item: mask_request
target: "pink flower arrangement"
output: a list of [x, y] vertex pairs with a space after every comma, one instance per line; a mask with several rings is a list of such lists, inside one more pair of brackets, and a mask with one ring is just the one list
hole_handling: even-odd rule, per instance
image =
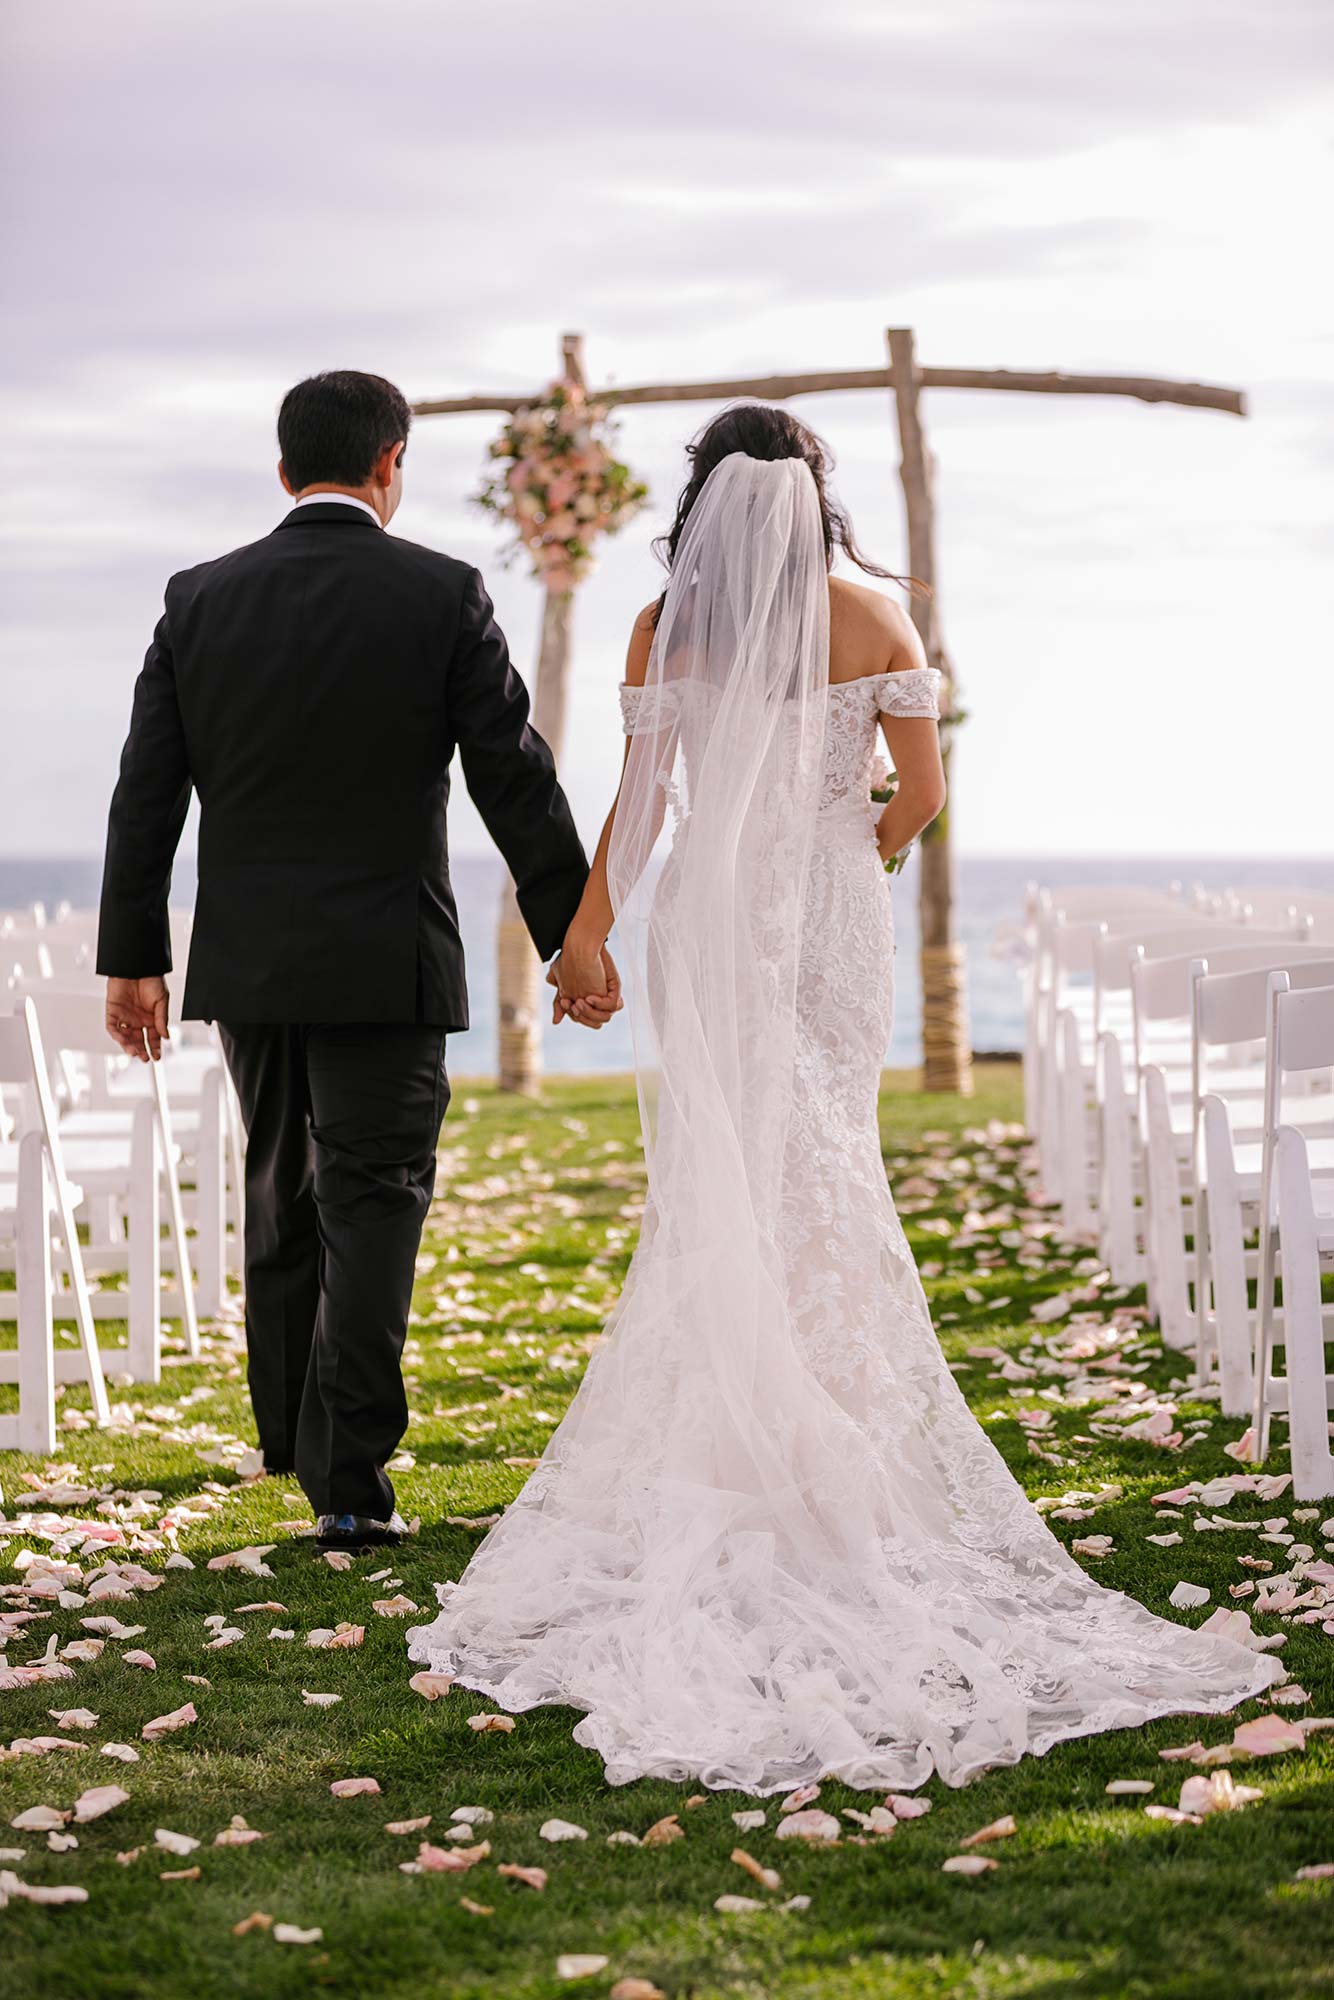
[[590, 404], [579, 384], [557, 380], [541, 400], [516, 411], [489, 449], [492, 462], [474, 502], [511, 525], [514, 536], [505, 560], [526, 548], [535, 574], [550, 591], [571, 591], [593, 568], [593, 547], [598, 535], [617, 532], [646, 501], [648, 490], [613, 453], [614, 431], [605, 405]]

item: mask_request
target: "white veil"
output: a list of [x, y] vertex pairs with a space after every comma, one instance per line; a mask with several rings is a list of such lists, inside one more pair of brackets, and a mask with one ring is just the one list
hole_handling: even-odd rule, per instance
[[[609, 852], [608, 878], [635, 1042], [655, 1232], [649, 1263], [665, 1309], [691, 1312], [703, 1341], [716, 1330], [720, 1363], [744, 1393], [761, 1320], [773, 1309], [754, 1290], [768, 1263], [767, 1252], [775, 1231], [795, 1034], [802, 917], [823, 762], [828, 680], [828, 577], [818, 496], [810, 469], [797, 458], [769, 462], [734, 453], [711, 472], [684, 526], [640, 695], [630, 697], [630, 743]], [[660, 868], [655, 850], [670, 815], [671, 851]]]

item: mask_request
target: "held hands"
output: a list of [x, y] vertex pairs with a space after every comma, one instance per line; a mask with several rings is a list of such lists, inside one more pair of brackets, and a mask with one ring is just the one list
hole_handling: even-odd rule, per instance
[[169, 1039], [168, 1017], [169, 999], [166, 983], [160, 975], [138, 979], [109, 978], [107, 982], [106, 1024], [109, 1035], [125, 1053], [140, 1061], [160, 1060], [163, 1041]]
[[620, 978], [605, 945], [594, 947], [569, 933], [559, 955], [548, 970], [547, 980], [556, 990], [553, 1006], [553, 1023], [558, 1024], [567, 1016], [592, 1029], [601, 1029], [623, 1005]]

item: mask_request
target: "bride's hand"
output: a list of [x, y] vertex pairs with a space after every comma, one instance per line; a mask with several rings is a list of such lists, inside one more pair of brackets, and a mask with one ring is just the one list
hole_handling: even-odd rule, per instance
[[604, 946], [595, 948], [573, 936], [568, 936], [563, 949], [548, 971], [546, 981], [556, 989], [552, 1021], [557, 1024], [567, 1015], [589, 1028], [601, 1028], [623, 1005], [620, 980], [614, 962]]

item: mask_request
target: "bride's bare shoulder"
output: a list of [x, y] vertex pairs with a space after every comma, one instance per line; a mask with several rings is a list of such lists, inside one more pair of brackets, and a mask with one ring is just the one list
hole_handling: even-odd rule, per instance
[[921, 664], [920, 642], [909, 615], [896, 601], [880, 591], [843, 578], [831, 577], [829, 583], [831, 615], [831, 665], [837, 679], [852, 679], [906, 669]]
[[625, 683], [634, 686], [642, 686], [645, 680], [655, 628], [659, 600], [655, 600], [639, 613], [634, 622], [627, 651]]

